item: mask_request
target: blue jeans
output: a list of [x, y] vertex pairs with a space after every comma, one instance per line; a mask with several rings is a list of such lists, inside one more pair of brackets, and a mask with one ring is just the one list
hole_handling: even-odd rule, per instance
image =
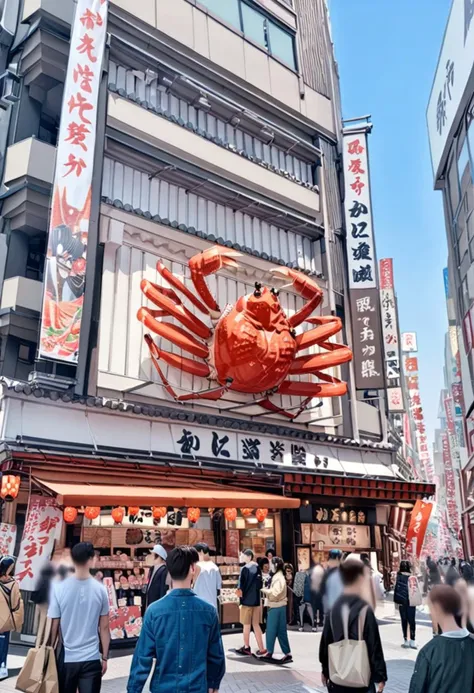
[[283, 607], [268, 608], [266, 635], [266, 646], [269, 653], [273, 655], [275, 643], [277, 638], [284, 655], [291, 653], [287, 631], [286, 612], [287, 610], [285, 605]]
[[9, 646], [10, 636], [10, 632], [0, 634], [0, 666], [4, 664], [6, 667], [7, 663], [7, 658]]

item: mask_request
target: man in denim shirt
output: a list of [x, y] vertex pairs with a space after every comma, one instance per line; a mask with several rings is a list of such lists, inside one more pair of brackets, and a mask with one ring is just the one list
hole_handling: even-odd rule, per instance
[[178, 547], [169, 552], [166, 564], [173, 583], [173, 589], [164, 597], [150, 606], [146, 613], [140, 637], [136, 647], [126, 693], [141, 693], [156, 659], [156, 665], [150, 686], [150, 693], [217, 693], [225, 673], [225, 658], [217, 613], [215, 607], [200, 599], [190, 588], [195, 575], [195, 568], [199, 558], [197, 551], [191, 547]]

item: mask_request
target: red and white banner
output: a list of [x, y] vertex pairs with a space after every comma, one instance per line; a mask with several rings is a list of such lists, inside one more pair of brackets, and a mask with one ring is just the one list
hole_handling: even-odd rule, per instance
[[77, 363], [78, 357], [84, 296], [89, 225], [91, 208], [91, 192], [96, 136], [98, 97], [106, 38], [107, 12], [108, 5], [107, 0], [77, 0], [76, 12], [70, 40], [70, 50], [59, 132], [51, 214], [50, 218], [39, 353], [40, 357]]
[[34, 590], [41, 569], [45, 562], [50, 559], [53, 551], [55, 539], [60, 537], [62, 526], [62, 510], [58, 507], [55, 499], [38, 496], [32, 496], [30, 502], [19, 553], [16, 569], [16, 578], [22, 590]]
[[455, 476], [452, 459], [449, 439], [449, 435], [446, 431], [442, 436], [442, 448], [445, 483], [445, 493], [448, 522], [449, 527], [454, 529], [457, 534], [460, 529], [460, 516], [457, 501]]
[[430, 518], [433, 507], [433, 503], [417, 500], [412, 511], [406, 541], [407, 547], [410, 546], [412, 541], [416, 540], [416, 555], [419, 557], [421, 553], [428, 523]]
[[0, 557], [6, 555], [13, 555], [16, 539], [17, 529], [16, 525], [9, 524], [5, 523], [0, 523]]
[[387, 289], [394, 289], [393, 260], [390, 258], [380, 259], [380, 287], [382, 290]]
[[417, 341], [417, 336], [416, 332], [403, 332], [402, 335], [402, 352], [418, 352]]

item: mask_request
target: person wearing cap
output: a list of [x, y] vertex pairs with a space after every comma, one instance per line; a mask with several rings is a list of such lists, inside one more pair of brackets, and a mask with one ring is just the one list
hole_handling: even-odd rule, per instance
[[146, 601], [147, 608], [153, 603], [165, 596], [165, 595], [169, 588], [168, 570], [166, 566], [167, 552], [163, 546], [157, 543], [152, 550], [152, 553], [154, 557], [154, 565], [150, 573], [147, 590]]

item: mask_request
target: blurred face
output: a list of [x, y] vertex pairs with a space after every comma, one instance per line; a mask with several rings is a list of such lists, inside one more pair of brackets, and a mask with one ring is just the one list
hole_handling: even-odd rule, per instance
[[242, 553], [240, 555], [240, 563], [242, 563], [246, 564], [250, 562], [252, 557], [246, 554]]
[[269, 563], [264, 563], [262, 567], [262, 571], [264, 574], [268, 574], [270, 571], [270, 567]]

